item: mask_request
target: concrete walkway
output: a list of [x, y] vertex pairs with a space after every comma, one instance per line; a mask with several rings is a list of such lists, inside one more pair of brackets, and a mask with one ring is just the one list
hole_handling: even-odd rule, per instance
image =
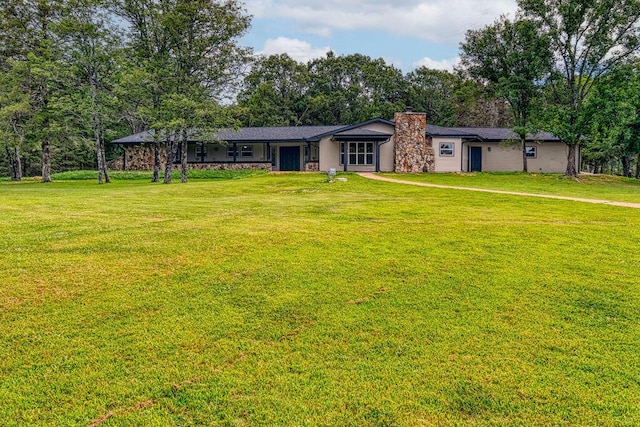
[[604, 200], [551, 195], [529, 193], [488, 189], [467, 187], [454, 186], [417, 182], [390, 178], [377, 175], [378, 174], [361, 172], [359, 175], [365, 178], [394, 183], [401, 184], [445, 189], [449, 189], [471, 191], [519, 196], [533, 197], [573, 201], [596, 204], [600, 204], [640, 209], [640, 203], [621, 202]]

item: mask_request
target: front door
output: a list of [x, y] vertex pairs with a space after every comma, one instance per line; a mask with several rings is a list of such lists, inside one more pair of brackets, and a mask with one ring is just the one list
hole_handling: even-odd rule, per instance
[[280, 147], [280, 171], [300, 171], [300, 146], [295, 146], [293, 147]]
[[470, 147], [470, 172], [482, 172], [482, 147]]

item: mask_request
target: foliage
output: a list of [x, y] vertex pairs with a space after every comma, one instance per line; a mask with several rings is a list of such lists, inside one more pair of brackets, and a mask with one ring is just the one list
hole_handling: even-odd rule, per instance
[[405, 106], [403, 100], [403, 77], [401, 72], [394, 67], [387, 64], [382, 58], [374, 59], [361, 54], [356, 54], [341, 56], [336, 56], [333, 52], [329, 52], [325, 58], [316, 59], [309, 62], [308, 67], [310, 76], [309, 99], [311, 107], [310, 122], [314, 124], [348, 124], [360, 122], [376, 117], [388, 119], [392, 119], [395, 112], [404, 110]]
[[395, 113], [411, 106], [417, 111], [426, 111], [428, 123], [444, 126], [503, 126], [511, 122], [505, 104], [490, 94], [479, 84], [461, 76], [444, 71], [432, 70], [422, 67], [404, 76], [394, 67], [389, 65], [381, 58], [375, 59], [359, 54], [338, 56], [331, 52], [326, 57], [313, 60], [306, 64], [298, 63], [285, 54], [258, 58], [244, 81], [243, 89], [238, 96], [238, 113], [244, 126], [283, 126], [349, 124], [376, 118], [393, 119]]
[[[139, 1], [121, 0], [117, 9], [120, 14], [130, 24], [131, 56], [134, 60], [134, 75], [130, 81], [146, 83], [149, 103], [142, 106], [137, 113], [166, 141], [169, 155], [165, 170], [165, 183], [170, 183], [173, 160], [179, 152], [182, 162], [182, 180], [186, 182], [186, 145], [189, 132], [194, 128], [206, 133], [228, 123], [221, 124], [217, 113], [220, 109], [218, 103], [236, 80], [240, 70], [247, 60], [248, 50], [238, 46], [238, 40], [249, 27], [249, 17], [245, 15], [240, 3], [235, 0], [195, 0], [147, 0]], [[158, 155], [156, 155], [156, 167], [154, 171], [154, 181], [158, 178]]]
[[599, 77], [614, 68], [624, 60], [634, 54], [640, 46], [638, 21], [640, 17], [640, 3], [636, 0], [519, 0], [518, 4], [524, 16], [539, 24], [544, 34], [549, 40], [556, 64], [556, 71], [551, 73], [548, 81], [554, 102], [546, 109], [548, 113], [546, 128], [569, 145], [566, 175], [575, 176], [577, 172], [575, 167], [576, 147], [581, 144], [582, 137], [588, 133], [589, 124], [584, 115], [584, 104]]
[[[188, 170], [189, 179], [204, 179], [208, 180], [227, 179], [240, 179], [254, 176], [264, 174], [265, 170], [242, 170], [238, 171], [224, 170], [195, 170]], [[72, 181], [97, 179], [98, 172], [90, 170], [78, 170], [58, 173], [52, 175], [52, 179], [58, 181], [63, 181], [74, 180]], [[149, 171], [111, 171], [110, 174], [113, 180], [139, 180], [148, 181], [151, 177]], [[179, 178], [181, 171], [174, 171], [174, 178]]]
[[[264, 175], [242, 180], [190, 182], [187, 186], [169, 187], [138, 181], [115, 181], [100, 188], [94, 181], [0, 184], [0, 267], [5, 274], [0, 286], [0, 425], [88, 425], [106, 419], [105, 425], [563, 425], [637, 425], [640, 421], [637, 343], [640, 339], [640, 291], [638, 285], [640, 217], [628, 209], [560, 201], [422, 188], [367, 181], [350, 174], [346, 183], [324, 184], [322, 174]], [[554, 177], [568, 189], [588, 187], [581, 182]], [[554, 192], [555, 180], [538, 184]], [[629, 183], [629, 193], [638, 194], [636, 185]], [[532, 184], [540, 177], [522, 175]], [[179, 202], [190, 209], [175, 209]]]
[[534, 22], [526, 20], [511, 21], [504, 16], [491, 25], [479, 30], [469, 30], [466, 34], [466, 41], [461, 44], [462, 56], [462, 65], [471, 76], [487, 82], [494, 91], [508, 102], [514, 117], [514, 132], [519, 138], [522, 152], [523, 170], [527, 173], [526, 141], [527, 135], [536, 133], [535, 118], [532, 113], [539, 93], [542, 79], [550, 71], [552, 64], [548, 38], [538, 34], [538, 27]]
[[299, 63], [285, 54], [258, 58], [254, 63], [250, 73], [244, 78], [243, 89], [238, 96], [238, 102], [240, 107], [245, 109], [247, 116], [243, 121], [246, 126], [295, 126], [308, 123], [311, 105], [308, 95], [310, 77], [306, 65]]
[[[640, 76], [637, 62], [630, 64], [624, 65], [601, 77], [593, 89], [593, 95], [587, 101], [585, 108], [585, 115], [591, 124], [589, 138], [585, 143], [585, 160], [593, 165], [594, 170], [601, 167], [612, 159], [619, 161], [623, 167], [623, 176], [631, 177], [631, 165], [633, 161], [640, 153]], [[640, 170], [640, 162], [636, 163], [636, 178]]]

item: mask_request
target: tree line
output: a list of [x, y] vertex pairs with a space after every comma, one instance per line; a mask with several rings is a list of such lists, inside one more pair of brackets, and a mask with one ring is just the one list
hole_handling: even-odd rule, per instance
[[[160, 167], [165, 166], [164, 181], [169, 182], [176, 155], [186, 182], [187, 158], [182, 147], [195, 128], [204, 136], [222, 127], [326, 125], [355, 123], [378, 117], [389, 119], [409, 106], [427, 113], [428, 123], [444, 126], [481, 127], [512, 127], [523, 150], [523, 170], [527, 170], [524, 142], [526, 135], [541, 130], [551, 131], [568, 145], [567, 175], [576, 176], [575, 161], [580, 146], [584, 162], [593, 172], [613, 172], [640, 178], [640, 65], [638, 61], [640, 0], [518, 0], [519, 9], [513, 21], [503, 16], [484, 28], [469, 30], [460, 48], [462, 61], [453, 73], [421, 67], [405, 74], [385, 61], [358, 54], [340, 56], [330, 52], [324, 57], [301, 63], [284, 54], [258, 58], [239, 43], [252, 21], [239, 0], [5, 0], [0, 6], [0, 169], [17, 181], [25, 173], [50, 181], [51, 171], [97, 167], [100, 183], [109, 181], [107, 161], [117, 154], [107, 142], [118, 137], [146, 130], [153, 130], [154, 182], [160, 179]], [[160, 152], [168, 153], [163, 165]]]

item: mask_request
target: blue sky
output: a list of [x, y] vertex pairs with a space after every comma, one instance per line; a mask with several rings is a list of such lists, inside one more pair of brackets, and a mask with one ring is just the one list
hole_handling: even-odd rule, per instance
[[287, 53], [295, 59], [302, 62], [325, 55], [329, 49], [340, 55], [360, 53], [376, 58], [381, 57], [407, 73], [421, 64], [434, 68], [451, 70], [459, 55], [459, 43], [464, 40], [465, 30], [472, 28], [480, 28], [496, 20], [503, 13], [513, 18], [516, 8], [516, 0], [284, 0], [244, 0], [247, 12], [253, 16], [251, 29], [242, 42], [252, 47], [257, 54]]

